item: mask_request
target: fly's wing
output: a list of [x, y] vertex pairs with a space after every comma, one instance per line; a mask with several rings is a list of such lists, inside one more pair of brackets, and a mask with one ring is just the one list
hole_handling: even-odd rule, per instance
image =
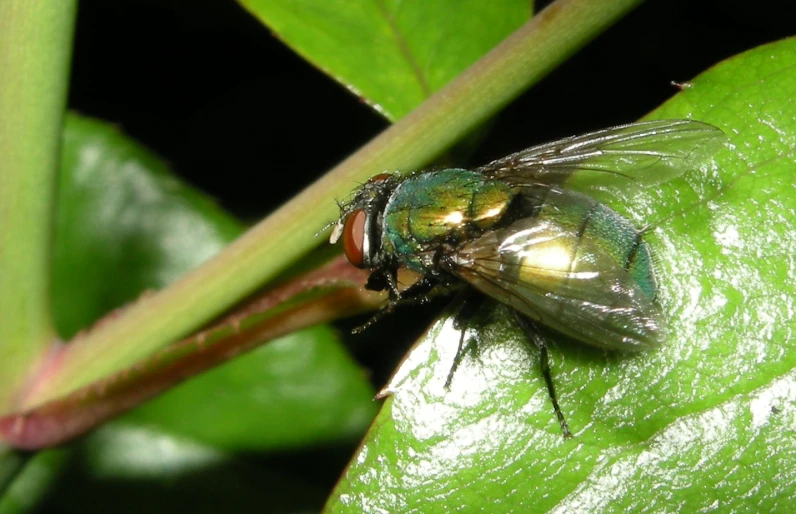
[[636, 184], [644, 187], [665, 182], [680, 175], [687, 170], [697, 167], [720, 148], [725, 139], [723, 132], [712, 125], [690, 120], [654, 120], [618, 126], [535, 146], [490, 163], [477, 170], [487, 175], [514, 185], [545, 184], [551, 186], [561, 185], [576, 176], [577, 180], [566, 186], [585, 191], [606, 186], [619, 187]]
[[453, 273], [480, 291], [549, 327], [590, 345], [612, 349], [639, 350], [656, 346], [663, 337], [660, 309], [656, 302], [652, 274], [646, 284], [643, 276], [626, 269], [629, 260], [619, 255], [632, 255], [638, 248], [617, 248], [616, 242], [580, 236], [564, 222], [557, 222], [555, 216], [547, 217], [522, 218], [507, 228], [491, 231], [459, 247], [447, 263]]

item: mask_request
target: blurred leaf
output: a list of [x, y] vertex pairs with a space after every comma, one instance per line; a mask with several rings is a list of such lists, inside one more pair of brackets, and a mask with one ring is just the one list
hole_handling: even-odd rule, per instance
[[30, 459], [22, 472], [15, 479], [10, 488], [4, 491], [0, 498], [0, 514], [21, 514], [35, 511], [42, 501], [48, 497], [51, 488], [61, 474], [69, 452], [63, 449], [55, 449], [37, 453]]
[[532, 1], [524, 0], [501, 0], [496, 2], [431, 0], [421, 2], [342, 0], [238, 0], [241, 4], [271, 29], [276, 35], [302, 56], [366, 101], [391, 121], [399, 119], [487, 52], [530, 17]]
[[47, 450], [38, 454], [10, 490], [0, 501], [0, 514], [16, 514], [34, 512], [90, 514], [95, 513], [164, 513], [181, 512], [210, 513], [228, 510], [239, 513], [264, 511], [278, 513], [316, 512], [323, 501], [327, 489], [280, 468], [279, 463], [243, 457], [185, 439], [172, 437], [155, 430], [112, 423], [67, 449]]
[[8, 487], [16, 478], [18, 474], [28, 460], [30, 453], [19, 451], [9, 447], [0, 447], [0, 499]]
[[67, 119], [64, 135], [57, 206], [53, 278], [53, 306], [58, 329], [63, 336], [70, 337], [109, 311], [133, 300], [145, 290], [160, 289], [213, 255], [243, 231], [243, 226], [221, 210], [204, 195], [186, 186], [173, 176], [164, 162], [112, 126], [92, 119], [71, 114]]
[[444, 319], [415, 347], [388, 387], [392, 394], [327, 506], [329, 512], [373, 511], [428, 512], [476, 511], [485, 512], [670, 512], [674, 511], [787, 512], [796, 496], [796, 414], [796, 349], [793, 334], [796, 233], [793, 228], [796, 199], [793, 188], [796, 159], [796, 39], [789, 39], [744, 53], [705, 72], [650, 117], [699, 119], [724, 129], [731, 141], [711, 164], [664, 185], [622, 198], [604, 198], [636, 222], [653, 222], [658, 227], [647, 236], [655, 253], [663, 307], [670, 321], [671, 335], [660, 350], [636, 355], [604, 352], [563, 340], [551, 350], [551, 365], [563, 410], [576, 437], [563, 440], [539, 372], [535, 354], [501, 308], [478, 334], [478, 352], [465, 358], [448, 392], [443, 386], [457, 346], [458, 332]]
[[331, 329], [319, 326], [298, 332], [265, 345], [243, 358], [217, 368], [176, 388], [139, 408], [123, 418], [126, 422], [153, 427], [216, 447], [231, 450], [270, 450], [327, 443], [339, 440], [356, 441], [376, 412], [372, 389], [365, 382], [363, 372], [342, 348]]

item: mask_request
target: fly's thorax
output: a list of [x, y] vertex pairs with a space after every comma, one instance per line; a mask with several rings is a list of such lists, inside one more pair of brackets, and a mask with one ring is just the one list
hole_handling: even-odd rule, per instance
[[469, 238], [477, 236], [498, 223], [506, 212], [512, 197], [511, 188], [505, 183], [488, 179], [478, 172], [461, 169], [446, 169], [412, 175], [399, 184], [391, 194], [383, 213], [382, 228], [382, 244], [385, 252], [393, 254], [400, 263], [418, 271], [426, 271], [433, 266], [433, 256], [439, 248], [449, 247]]

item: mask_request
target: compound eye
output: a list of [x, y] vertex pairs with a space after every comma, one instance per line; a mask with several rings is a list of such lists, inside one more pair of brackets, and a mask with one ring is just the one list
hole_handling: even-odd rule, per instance
[[364, 258], [365, 230], [366, 214], [364, 210], [360, 209], [349, 214], [346, 218], [343, 230], [343, 247], [345, 255], [351, 264], [358, 268], [364, 268]]
[[393, 176], [387, 173], [382, 173], [374, 176], [368, 179], [368, 182], [371, 183], [379, 182], [390, 179]]

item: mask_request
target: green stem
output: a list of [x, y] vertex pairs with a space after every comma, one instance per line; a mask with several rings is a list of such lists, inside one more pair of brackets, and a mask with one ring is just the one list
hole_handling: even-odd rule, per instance
[[[353, 185], [382, 170], [407, 170], [422, 166], [493, 115], [573, 53], [643, 0], [559, 0], [536, 16], [487, 55], [403, 119], [388, 129], [273, 214], [254, 227], [213, 259], [172, 286], [129, 307], [122, 315], [106, 321], [90, 333], [72, 343], [61, 364], [38, 390], [33, 392], [26, 402], [29, 407], [65, 393], [133, 362], [174, 340], [189, 333], [274, 277], [287, 266], [323, 241], [315, 236], [317, 229], [338, 215], [334, 199], [347, 197]], [[285, 170], [270, 170], [279, 174]], [[115, 344], [124, 339], [125, 345]]]
[[39, 1], [23, 0], [0, 0], [0, 356], [0, 412], [7, 409], [19, 384], [53, 336], [50, 312], [50, 253], [53, 205], [68, 81], [76, 0]]

